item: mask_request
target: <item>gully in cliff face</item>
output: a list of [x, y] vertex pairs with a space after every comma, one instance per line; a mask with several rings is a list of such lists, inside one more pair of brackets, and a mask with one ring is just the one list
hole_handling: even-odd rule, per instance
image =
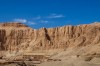
[[6, 37], [6, 31], [3, 29], [1, 29], [0, 32], [0, 50], [5, 50]]

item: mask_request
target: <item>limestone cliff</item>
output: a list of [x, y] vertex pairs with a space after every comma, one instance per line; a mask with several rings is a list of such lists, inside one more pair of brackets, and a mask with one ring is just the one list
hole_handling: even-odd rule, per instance
[[58, 49], [66, 49], [70, 47], [70, 48], [73, 47], [79, 47], [98, 44], [100, 43], [100, 23], [96, 23], [84, 25], [72, 26], [66, 26], [54, 28], [43, 28], [36, 30], [37, 29], [33, 29], [23, 24], [19, 23], [1, 23], [0, 26], [0, 50], [18, 51], [21, 50], [31, 50], [29, 51], [37, 50], [41, 50]]
[[18, 50], [19, 48], [18, 47], [21, 43], [26, 42], [29, 40], [33, 39], [32, 38], [31, 34], [33, 30], [27, 26], [23, 24], [19, 23], [1, 23], [0, 26], [0, 49], [3, 50]]

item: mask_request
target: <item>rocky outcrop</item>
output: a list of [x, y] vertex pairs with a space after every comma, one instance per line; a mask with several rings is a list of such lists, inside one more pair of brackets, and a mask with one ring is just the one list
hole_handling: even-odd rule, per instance
[[21, 45], [21, 43], [26, 42], [32, 39], [32, 35], [31, 34], [33, 30], [25, 25], [20, 23], [1, 23], [0, 26], [0, 49], [3, 50], [13, 50], [11, 51], [16, 50], [20, 49], [19, 48], [19, 45]]
[[100, 43], [100, 23], [95, 23], [86, 25], [70, 26], [66, 26], [54, 28], [43, 28], [36, 30], [37, 29], [33, 29], [23, 24], [19, 23], [15, 22], [17, 23], [1, 23], [0, 26], [0, 50], [12, 51], [27, 50], [41, 50], [58, 49], [66, 49], [70, 47], [80, 47], [90, 45], [94, 45]]

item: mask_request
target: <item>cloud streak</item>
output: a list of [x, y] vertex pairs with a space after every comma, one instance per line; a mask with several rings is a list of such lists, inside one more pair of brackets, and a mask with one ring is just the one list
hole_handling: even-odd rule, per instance
[[38, 16], [33, 18], [33, 20], [36, 20], [47, 19], [60, 18], [66, 17], [62, 14], [58, 14], [54, 13], [55, 14], [51, 14], [46, 16]]
[[18, 19], [20, 18], [12, 20], [15, 22], [19, 22], [24, 23], [31, 25], [36, 25], [36, 22], [32, 21], [28, 21], [27, 19]]
[[48, 23], [50, 21], [44, 20], [39, 21], [42, 23]]
[[[14, 22], [18, 22], [25, 23], [31, 25], [35, 25], [41, 23], [39, 24], [44, 23], [45, 24], [51, 22], [51, 18], [52, 19], [60, 18], [58, 19], [65, 17], [63, 14], [54, 14], [56, 13], [45, 16], [40, 16], [34, 17], [29, 20], [20, 18], [13, 19]], [[35, 21], [35, 22], [34, 23], [34, 21]], [[37, 23], [36, 24], [36, 22], [37, 22]]]
[[26, 23], [28, 21], [25, 19], [14, 19], [15, 23], [16, 22]]
[[60, 14], [52, 14], [47, 17], [48, 18], [61, 18], [66, 17], [64, 15]]
[[28, 24], [32, 25], [36, 25], [36, 22], [29, 21]]

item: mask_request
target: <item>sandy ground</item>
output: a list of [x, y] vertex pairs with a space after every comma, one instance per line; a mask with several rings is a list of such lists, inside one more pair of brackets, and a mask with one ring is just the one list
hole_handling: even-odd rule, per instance
[[[36, 66], [100, 66], [100, 57], [93, 57], [93, 58], [82, 56], [76, 57], [78, 56], [75, 55], [71, 56], [65, 56], [67, 57], [63, 56], [65, 57], [62, 56], [62, 59], [61, 58], [60, 56], [60, 59], [62, 60], [56, 60], [53, 59], [53, 60], [46, 61], [41, 63], [42, 64], [37, 64]], [[0, 65], [1, 66], [21, 66], [23, 65], [19, 65], [16, 63], [11, 63], [13, 64]], [[32, 64], [32, 62], [28, 61], [26, 62], [24, 61], [26, 65], [23, 66], [35, 66], [33, 65]], [[22, 62], [21, 64], [23, 64]]]
[[84, 58], [73, 58], [75, 57], [69, 59], [58, 61], [53, 61], [45, 62], [37, 66], [100, 66], [100, 58], [95, 58], [90, 61], [85, 61]]

